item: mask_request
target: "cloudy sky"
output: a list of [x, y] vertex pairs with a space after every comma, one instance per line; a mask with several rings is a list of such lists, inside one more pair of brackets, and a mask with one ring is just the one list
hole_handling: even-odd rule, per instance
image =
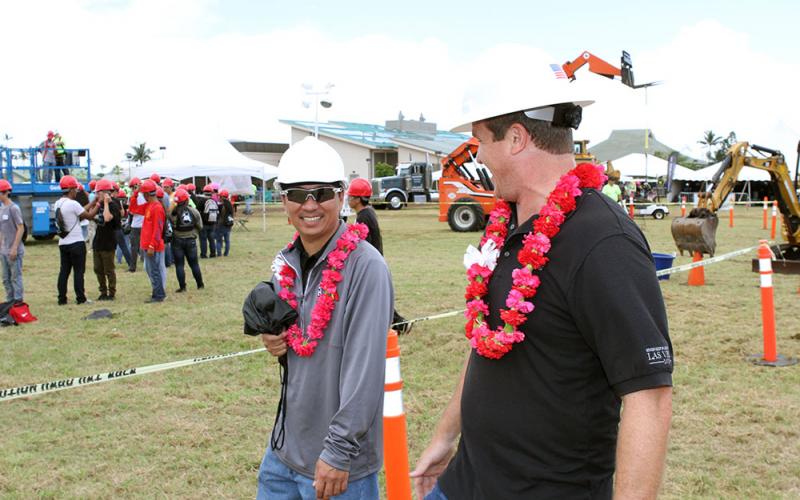
[[145, 141], [154, 149], [195, 141], [199, 151], [206, 141], [230, 139], [289, 142], [289, 131], [278, 119], [313, 119], [313, 109], [304, 109], [302, 83], [333, 83], [332, 108], [320, 111], [320, 119], [383, 124], [401, 111], [409, 118], [425, 117], [446, 129], [459, 123], [462, 95], [472, 81], [506, 73], [510, 67], [530, 61], [564, 62], [587, 50], [617, 65], [623, 48], [632, 54], [637, 82], [661, 80], [665, 83], [644, 93], [581, 70], [578, 81], [590, 87], [598, 103], [587, 109], [578, 136], [598, 143], [614, 128], [651, 128], [660, 141], [699, 158], [704, 152], [697, 143], [706, 129], [724, 135], [734, 130], [740, 139], [783, 150], [793, 167], [800, 133], [800, 41], [796, 1], [716, 1], [628, 2], [546, 2], [509, 0], [505, 2], [358, 1], [130, 0], [3, 0], [0, 4], [2, 65], [0, 81], [0, 142], [6, 133], [15, 147], [39, 144], [49, 128], [61, 131], [70, 147], [90, 147], [95, 165], [120, 163], [132, 144]]

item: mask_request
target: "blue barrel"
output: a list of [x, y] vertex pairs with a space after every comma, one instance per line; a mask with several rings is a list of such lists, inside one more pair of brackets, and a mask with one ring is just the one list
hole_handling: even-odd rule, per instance
[[[672, 267], [675, 256], [674, 254], [669, 254], [659, 253], [653, 252], [652, 254], [655, 264], [656, 271], [658, 271]], [[670, 276], [668, 273], [667, 275], [659, 276], [658, 279], [661, 280], [669, 280]]]

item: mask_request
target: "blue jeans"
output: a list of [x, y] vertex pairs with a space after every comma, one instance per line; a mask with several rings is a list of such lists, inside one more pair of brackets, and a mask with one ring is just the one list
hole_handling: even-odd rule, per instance
[[164, 279], [162, 272], [163, 252], [156, 252], [151, 256], [147, 254], [144, 250], [140, 250], [143, 252], [145, 261], [145, 270], [151, 282], [152, 292], [151, 298], [157, 300], [163, 300], [166, 296], [164, 285]]
[[0, 260], [2, 261], [3, 283], [6, 294], [6, 302], [12, 301], [19, 302], [23, 301], [23, 284], [22, 275], [23, 255], [17, 255], [16, 259], [11, 260], [8, 255], [0, 255]]
[[198, 259], [196, 238], [175, 238], [172, 243], [172, 248], [174, 256], [175, 271], [179, 286], [182, 290], [186, 288], [186, 280], [184, 266], [184, 259], [187, 261], [197, 286], [200, 287], [204, 285], [201, 271]]
[[[257, 500], [316, 500], [316, 490], [312, 484], [313, 480], [294, 471], [281, 462], [268, 444], [267, 449], [259, 470], [258, 481]], [[375, 500], [379, 499], [377, 472], [355, 481], [349, 482], [346, 490], [343, 494], [332, 497], [330, 499], [345, 500]]]
[[[230, 247], [230, 241], [231, 227], [221, 225], [216, 227], [214, 235], [216, 243], [216, 254], [219, 256], [228, 256]], [[223, 243], [224, 241], [224, 255], [222, 249]]]
[[165, 243], [165, 266], [168, 267], [172, 266], [172, 265], [174, 261], [172, 247], [172, 243]]
[[129, 235], [125, 235], [121, 228], [115, 231], [115, 235], [117, 243], [116, 255], [118, 264], [121, 264], [122, 258], [124, 257], [127, 265], [130, 268], [132, 264], [132, 259], [130, 249], [130, 239]]
[[214, 225], [208, 224], [209, 225], [204, 225], [200, 233], [200, 250], [201, 258], [204, 258], [208, 256], [212, 257], [216, 257], [216, 244], [214, 240]]
[[440, 488], [438, 482], [437, 482], [432, 490], [425, 496], [424, 500], [447, 500], [447, 498]]

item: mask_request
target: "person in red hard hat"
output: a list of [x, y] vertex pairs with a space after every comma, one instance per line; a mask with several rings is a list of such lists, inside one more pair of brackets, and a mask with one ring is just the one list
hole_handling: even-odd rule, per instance
[[97, 214], [99, 206], [95, 201], [82, 206], [76, 199], [80, 186], [77, 180], [71, 174], [61, 177], [59, 185], [64, 195], [55, 202], [54, 207], [56, 214], [56, 225], [59, 232], [60, 269], [57, 284], [59, 305], [67, 305], [67, 285], [70, 274], [74, 272], [73, 277], [74, 290], [78, 304], [87, 303], [84, 287], [84, 279], [87, 249], [80, 223], [84, 220], [89, 220]]
[[[214, 236], [216, 244], [216, 254], [219, 256], [228, 256], [230, 248], [230, 236], [234, 221], [235, 212], [233, 204], [231, 203], [228, 190], [222, 189], [219, 193], [220, 197], [219, 208], [219, 212], [214, 232]], [[223, 250], [223, 241], [224, 243], [224, 253]]]
[[116, 232], [120, 228], [121, 214], [119, 206], [113, 199], [111, 195], [114, 191], [112, 182], [106, 179], [102, 179], [97, 182], [95, 187], [96, 191], [95, 203], [102, 207], [94, 220], [97, 225], [92, 243], [94, 271], [98, 281], [100, 294], [98, 301], [114, 301], [116, 293], [116, 276], [114, 258], [114, 254], [117, 244]]
[[215, 258], [217, 254], [216, 249], [216, 244], [214, 236], [214, 230], [216, 226], [219, 210], [219, 206], [217, 202], [214, 198], [214, 190], [212, 184], [206, 184], [203, 188], [203, 196], [197, 196], [198, 207], [203, 219], [203, 228], [200, 235], [200, 258]]
[[[175, 183], [171, 178], [167, 177], [162, 180], [163, 197], [160, 197], [166, 213], [168, 215], [174, 204]], [[172, 266], [174, 259], [172, 249], [172, 241], [165, 241], [165, 266], [168, 267]]]
[[152, 173], [149, 179], [153, 181], [157, 186], [161, 184], [161, 177], [156, 173]]
[[356, 222], [366, 224], [369, 230], [366, 241], [373, 245], [383, 255], [382, 239], [375, 210], [369, 205], [372, 194], [372, 188], [370, 182], [363, 178], [355, 178], [350, 184], [347, 192], [348, 196], [348, 201], [350, 208], [356, 211]]
[[[130, 220], [128, 212], [127, 199], [127, 194], [125, 190], [116, 186], [117, 191], [112, 194], [113, 201], [117, 204], [120, 214], [120, 226], [115, 230], [115, 235], [117, 243], [116, 254], [116, 261], [117, 265], [121, 265], [123, 257], [129, 270], [133, 261], [131, 253], [130, 242]], [[128, 227], [122, 227], [125, 223]]]
[[129, 181], [129, 185], [132, 190], [129, 201], [129, 210], [128, 221], [130, 229], [129, 237], [130, 241], [131, 262], [128, 271], [133, 273], [136, 272], [139, 259], [144, 260], [144, 254], [140, 254], [140, 244], [141, 230], [144, 219], [144, 206], [146, 202], [144, 195], [138, 191], [143, 182], [138, 178], [134, 177]]
[[189, 193], [182, 189], [177, 189], [174, 198], [175, 204], [169, 213], [169, 217], [174, 229], [174, 235], [172, 245], [176, 276], [179, 286], [175, 293], [182, 293], [186, 291], [186, 280], [184, 268], [184, 258], [188, 263], [198, 289], [205, 288], [197, 254], [197, 239], [203, 227], [201, 214], [194, 208], [189, 205]]
[[22, 239], [25, 228], [20, 208], [11, 201], [12, 186], [4, 179], [0, 179], [0, 259], [2, 263], [3, 283], [6, 294], [6, 302], [23, 302], [24, 294], [22, 274], [25, 249]]
[[165, 215], [163, 207], [156, 197], [158, 187], [151, 179], [143, 181], [139, 192], [145, 199], [143, 221], [141, 230], [140, 249], [145, 256], [145, 270], [150, 278], [152, 289], [151, 297], [145, 303], [163, 302], [166, 297], [162, 264], [164, 248], [163, 234], [165, 221]]
[[55, 133], [52, 131], [48, 131], [47, 137], [38, 147], [38, 151], [42, 156], [42, 166], [39, 172], [39, 180], [43, 182], [51, 182], [53, 177], [54, 168], [56, 165], [56, 154]]

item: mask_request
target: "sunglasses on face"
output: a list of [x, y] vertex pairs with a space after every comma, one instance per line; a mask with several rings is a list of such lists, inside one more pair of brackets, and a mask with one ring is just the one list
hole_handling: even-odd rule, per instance
[[310, 196], [316, 203], [322, 203], [334, 199], [336, 194], [342, 192], [342, 188], [326, 186], [312, 189], [292, 188], [280, 191], [281, 195], [286, 197], [287, 200], [296, 203], [301, 204], [305, 203]]

